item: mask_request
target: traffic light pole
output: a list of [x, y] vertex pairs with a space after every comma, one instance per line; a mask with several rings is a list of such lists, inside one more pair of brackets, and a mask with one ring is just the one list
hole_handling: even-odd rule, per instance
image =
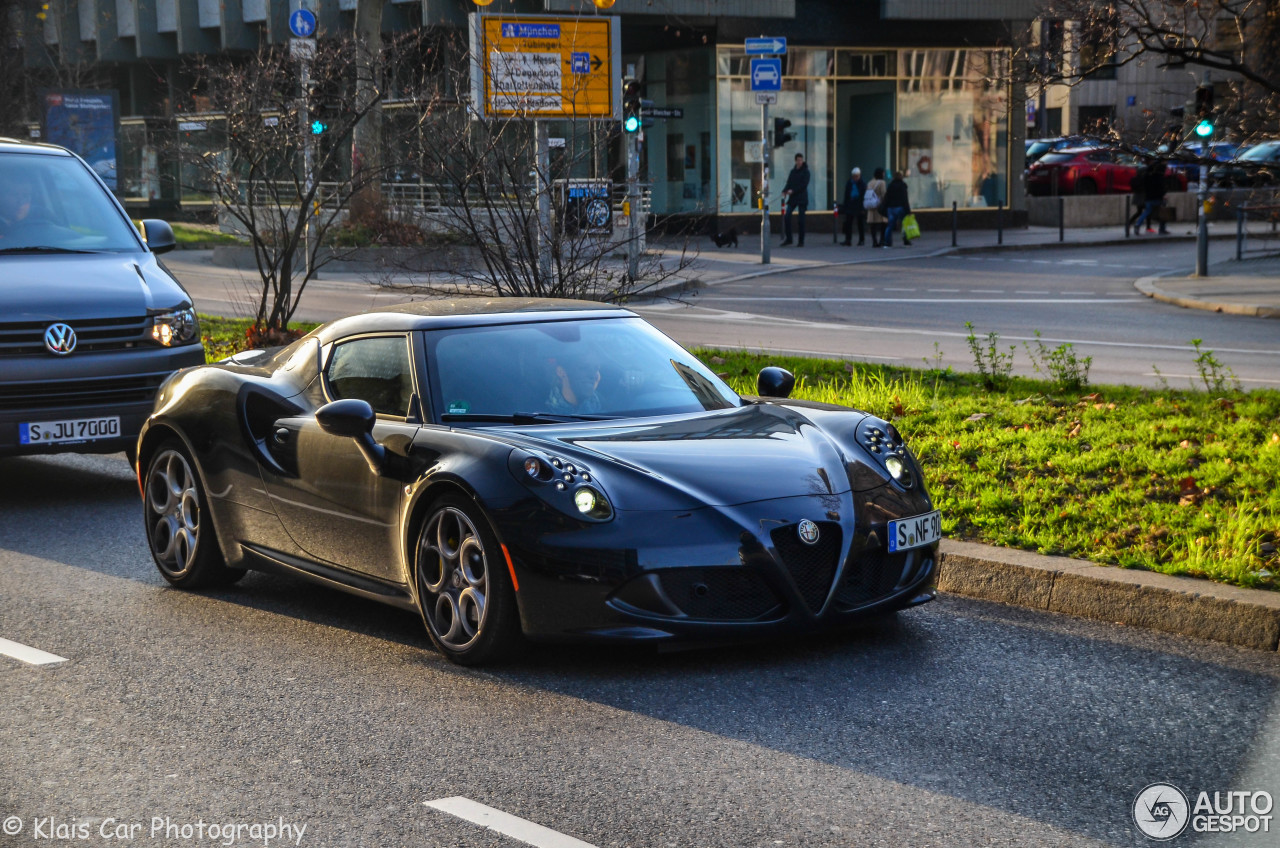
[[761, 225], [761, 264], [766, 265], [770, 264], [771, 258], [769, 191], [769, 182], [772, 153], [768, 135], [769, 121], [769, 107], [767, 103], [762, 105], [762, 154], [761, 209], [762, 218]]
[[[303, 58], [300, 63], [300, 71], [299, 75], [301, 92], [299, 114], [300, 129], [303, 141], [303, 166], [304, 196], [309, 196], [314, 186], [314, 135], [309, 114], [310, 74], [310, 58]], [[310, 272], [314, 250], [315, 229], [312, 225], [314, 207], [307, 201], [299, 205], [298, 214], [307, 217], [304, 229], [304, 249], [302, 263], [302, 269], [304, 276]]]
[[639, 149], [641, 132], [623, 134], [626, 141], [628, 221], [629, 230], [627, 244], [628, 280], [633, 283], [639, 278], [640, 238], [642, 222], [639, 181]]
[[[1204, 277], [1210, 276], [1207, 268], [1208, 262], [1207, 204], [1209, 195], [1208, 188], [1208, 167], [1202, 164], [1197, 201], [1198, 216], [1196, 261], [1195, 276]], [[1209, 145], [1206, 143], [1206, 151]]]
[[552, 235], [550, 184], [550, 146], [548, 121], [535, 120], [535, 145], [537, 192], [537, 208], [539, 225], [538, 252], [538, 273], [540, 286], [546, 291], [552, 287]]

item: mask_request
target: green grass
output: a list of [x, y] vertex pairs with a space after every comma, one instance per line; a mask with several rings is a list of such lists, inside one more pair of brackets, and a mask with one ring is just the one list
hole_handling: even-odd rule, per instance
[[[915, 451], [949, 537], [1173, 574], [1184, 574], [1247, 587], [1280, 589], [1280, 485], [1280, 391], [1213, 393], [1100, 385], [1070, 394], [1054, 390], [1052, 383], [1013, 377], [1002, 391], [987, 390], [977, 375], [813, 359], [710, 350], [693, 351], [742, 394], [755, 394], [755, 376], [764, 365], [781, 365], [799, 379], [793, 397], [853, 406], [892, 421]], [[200, 316], [210, 361], [244, 349], [248, 320]], [[310, 331], [315, 325], [295, 322], [292, 327]]]
[[1280, 391], [1211, 393], [1101, 386], [1071, 393], [1053, 392], [1049, 382], [1012, 378], [1004, 391], [986, 391], [977, 375], [716, 351], [696, 351], [741, 393], [754, 393], [754, 375], [766, 364], [782, 364], [798, 376], [793, 397], [851, 405], [893, 421], [919, 457], [933, 498], [943, 513], [945, 533], [951, 537], [1173, 574], [1185, 574], [1248, 587], [1279, 588], [1280, 558], [1275, 551], [1280, 525]]
[[172, 223], [171, 227], [174, 233], [176, 243], [181, 248], [199, 248], [223, 245], [242, 245], [247, 243], [244, 239], [220, 232], [216, 226], [178, 223]]

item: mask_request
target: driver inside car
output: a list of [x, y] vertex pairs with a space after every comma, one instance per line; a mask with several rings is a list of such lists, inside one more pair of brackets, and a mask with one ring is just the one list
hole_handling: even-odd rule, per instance
[[0, 170], [0, 235], [30, 217], [33, 189], [30, 177], [25, 174], [8, 170]]
[[596, 392], [601, 380], [599, 358], [592, 353], [574, 360], [556, 364], [551, 387], [546, 403], [548, 412], [580, 414], [600, 412], [601, 400]]

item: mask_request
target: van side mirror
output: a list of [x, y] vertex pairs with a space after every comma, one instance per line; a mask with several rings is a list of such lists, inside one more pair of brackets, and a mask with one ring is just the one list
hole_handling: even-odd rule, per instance
[[795, 385], [795, 378], [790, 372], [782, 368], [774, 366], [769, 366], [760, 371], [757, 378], [757, 393], [763, 397], [788, 398]]
[[157, 219], [145, 219], [141, 222], [143, 235], [152, 253], [161, 254], [171, 251], [176, 248], [176, 240], [171, 227], [167, 222]]

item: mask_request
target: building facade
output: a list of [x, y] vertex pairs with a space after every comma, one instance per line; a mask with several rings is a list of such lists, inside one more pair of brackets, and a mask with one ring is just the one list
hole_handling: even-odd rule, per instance
[[[913, 208], [970, 210], [1022, 205], [1021, 156], [1011, 157], [1025, 138], [1024, 95], [1011, 84], [1009, 33], [1034, 16], [1034, 0], [947, 2], [940, 0], [617, 0], [607, 13], [621, 17], [623, 64], [633, 66], [655, 106], [680, 111], [681, 118], [655, 118], [645, 130], [642, 178], [651, 185], [653, 213], [757, 217], [762, 173], [762, 113], [752, 94], [745, 38], [764, 35], [788, 38], [782, 85], [772, 114], [790, 121], [791, 140], [773, 149], [772, 208], [778, 208], [780, 190], [795, 153], [805, 153], [812, 171], [811, 210], [832, 209], [852, 168], [908, 171]], [[289, 11], [301, 1], [316, 13], [320, 33], [353, 30], [357, 0], [49, 0], [47, 18], [39, 22], [27, 4], [27, 65], [53, 64], [91, 70], [101, 86], [118, 92], [122, 118], [118, 148], [121, 193], [132, 203], [161, 199], [200, 203], [200, 191], [157, 185], [147, 171], [161, 136], [177, 132], [183, 142], [213, 156], [218, 150], [218, 117], [183, 109], [184, 60], [199, 54], [247, 50], [287, 40]], [[465, 28], [468, 13], [598, 14], [590, 0], [500, 0], [482, 9], [470, 0], [386, 0], [382, 26], [390, 31], [421, 27]]]

